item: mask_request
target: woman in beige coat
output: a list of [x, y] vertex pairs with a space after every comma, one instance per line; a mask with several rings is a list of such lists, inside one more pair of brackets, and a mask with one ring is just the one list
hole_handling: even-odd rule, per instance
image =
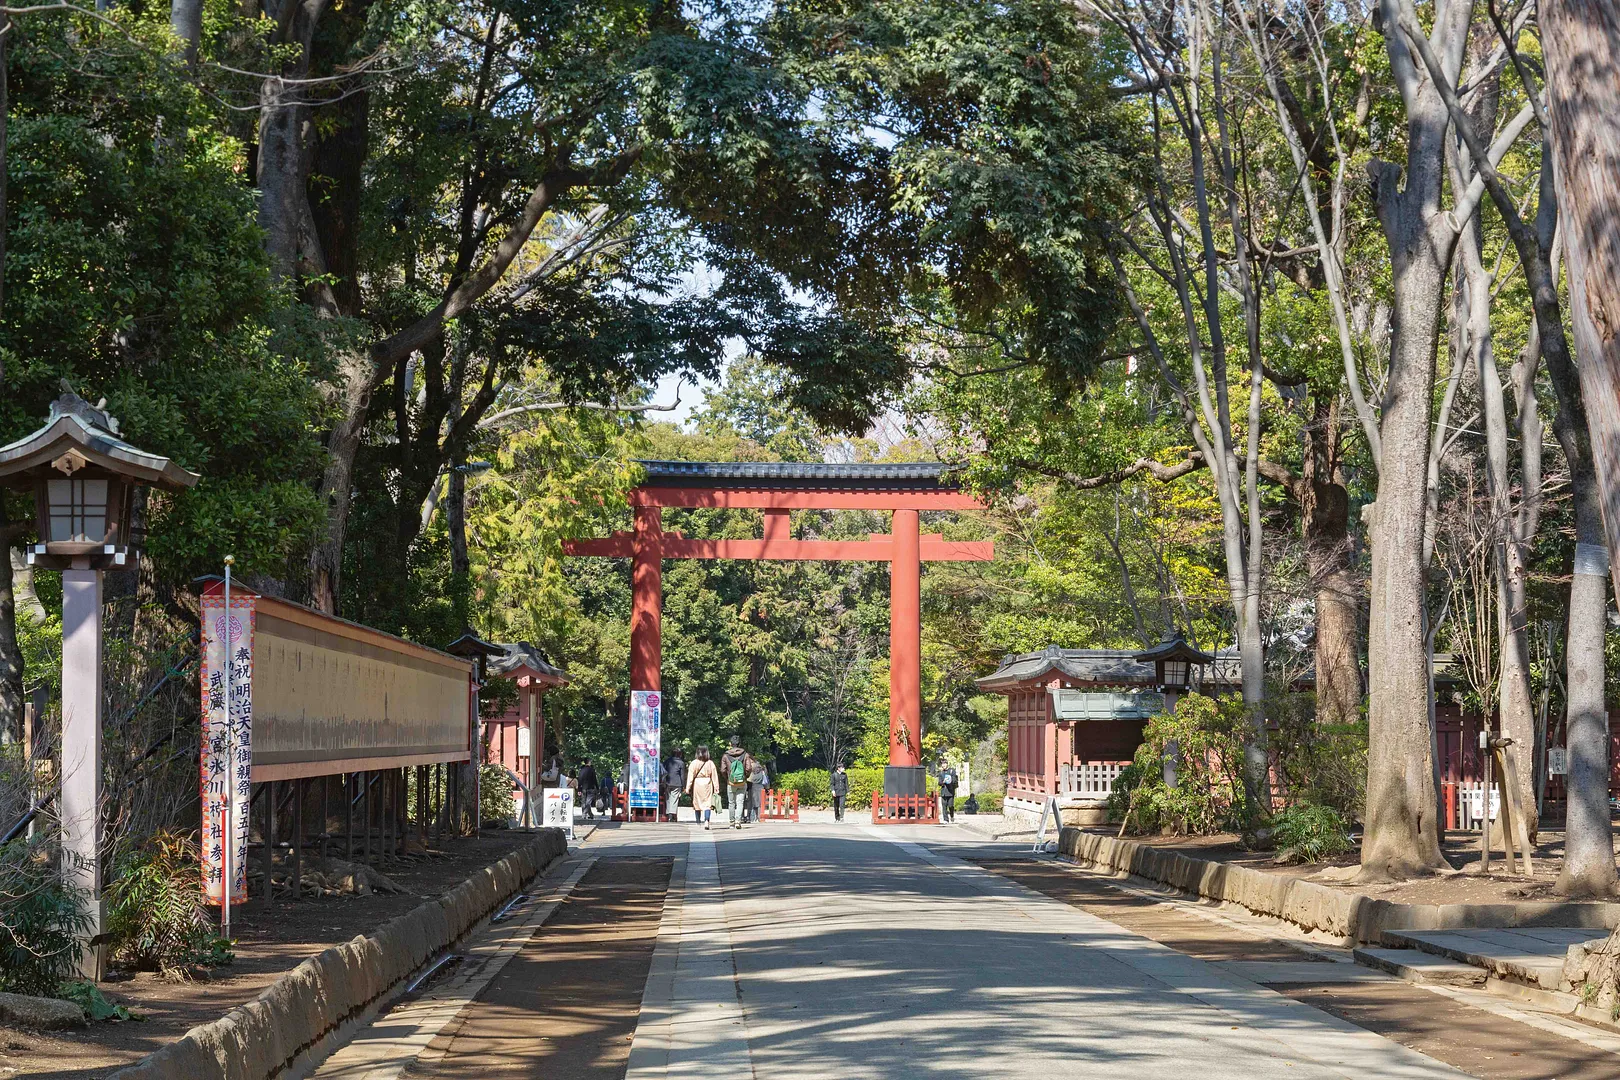
[[691, 793], [695, 812], [706, 830], [710, 828], [710, 817], [719, 788], [718, 773], [707, 746], [701, 746], [697, 748], [696, 760], [692, 767], [687, 781], [686, 790]]

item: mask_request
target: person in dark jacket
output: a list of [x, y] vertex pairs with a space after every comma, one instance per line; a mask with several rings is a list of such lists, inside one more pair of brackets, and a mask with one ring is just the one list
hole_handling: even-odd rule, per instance
[[594, 820], [594, 810], [593, 806], [597, 792], [598, 784], [597, 775], [588, 758], [582, 761], [577, 774], [578, 796], [584, 811], [585, 820]]
[[849, 779], [844, 766], [841, 762], [835, 768], [830, 778], [830, 783], [836, 821], [843, 821], [845, 801], [848, 797]]
[[938, 779], [943, 822], [954, 822], [955, 800], [959, 780], [954, 767], [947, 763], [939, 770]]

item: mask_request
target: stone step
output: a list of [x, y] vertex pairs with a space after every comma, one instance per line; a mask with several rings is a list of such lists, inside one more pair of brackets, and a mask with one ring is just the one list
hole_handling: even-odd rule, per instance
[[1355, 960], [1360, 964], [1395, 975], [1408, 981], [1456, 986], [1475, 987], [1482, 986], [1490, 974], [1485, 968], [1414, 949], [1400, 948], [1358, 947], [1351, 952]]
[[1382, 933], [1385, 944], [1399, 949], [1414, 950], [1476, 967], [1499, 978], [1547, 990], [1559, 990], [1565, 957], [1570, 946], [1591, 938], [1606, 937], [1608, 932], [1600, 929], [1576, 928], [1519, 928], [1515, 929], [1463, 929], [1447, 931], [1394, 930]]

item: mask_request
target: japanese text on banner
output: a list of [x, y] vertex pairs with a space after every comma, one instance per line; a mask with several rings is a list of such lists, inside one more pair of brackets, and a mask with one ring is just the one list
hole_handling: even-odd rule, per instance
[[656, 691], [632, 691], [631, 698], [628, 785], [628, 806], [633, 809], [656, 809], [660, 806], [661, 694]]
[[[200, 788], [202, 811], [201, 867], [206, 901], [213, 904], [222, 903], [226, 842], [229, 837], [232, 879], [231, 903], [241, 903], [247, 898], [245, 856], [248, 838], [251, 799], [253, 634], [256, 596], [233, 593], [228, 614], [222, 592], [210, 592], [201, 598], [202, 651], [201, 682], [203, 732], [200, 762]], [[227, 669], [230, 675], [230, 717], [226, 715]], [[227, 828], [227, 806], [233, 820]]]

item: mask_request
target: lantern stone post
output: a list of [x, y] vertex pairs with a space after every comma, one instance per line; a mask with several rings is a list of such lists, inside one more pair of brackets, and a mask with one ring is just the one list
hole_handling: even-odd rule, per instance
[[90, 925], [80, 961], [80, 974], [96, 980], [103, 976], [105, 950], [99, 940], [104, 928], [102, 849], [102, 574], [106, 569], [133, 566], [136, 540], [131, 531], [132, 495], [139, 485], [175, 490], [195, 485], [199, 477], [161, 456], [138, 450], [118, 436], [118, 422], [99, 405], [94, 407], [70, 392], [53, 402], [44, 427], [0, 449], [0, 486], [34, 491], [38, 541], [26, 549], [28, 565], [63, 572], [62, 752], [59, 816], [63, 877], [84, 896]]

